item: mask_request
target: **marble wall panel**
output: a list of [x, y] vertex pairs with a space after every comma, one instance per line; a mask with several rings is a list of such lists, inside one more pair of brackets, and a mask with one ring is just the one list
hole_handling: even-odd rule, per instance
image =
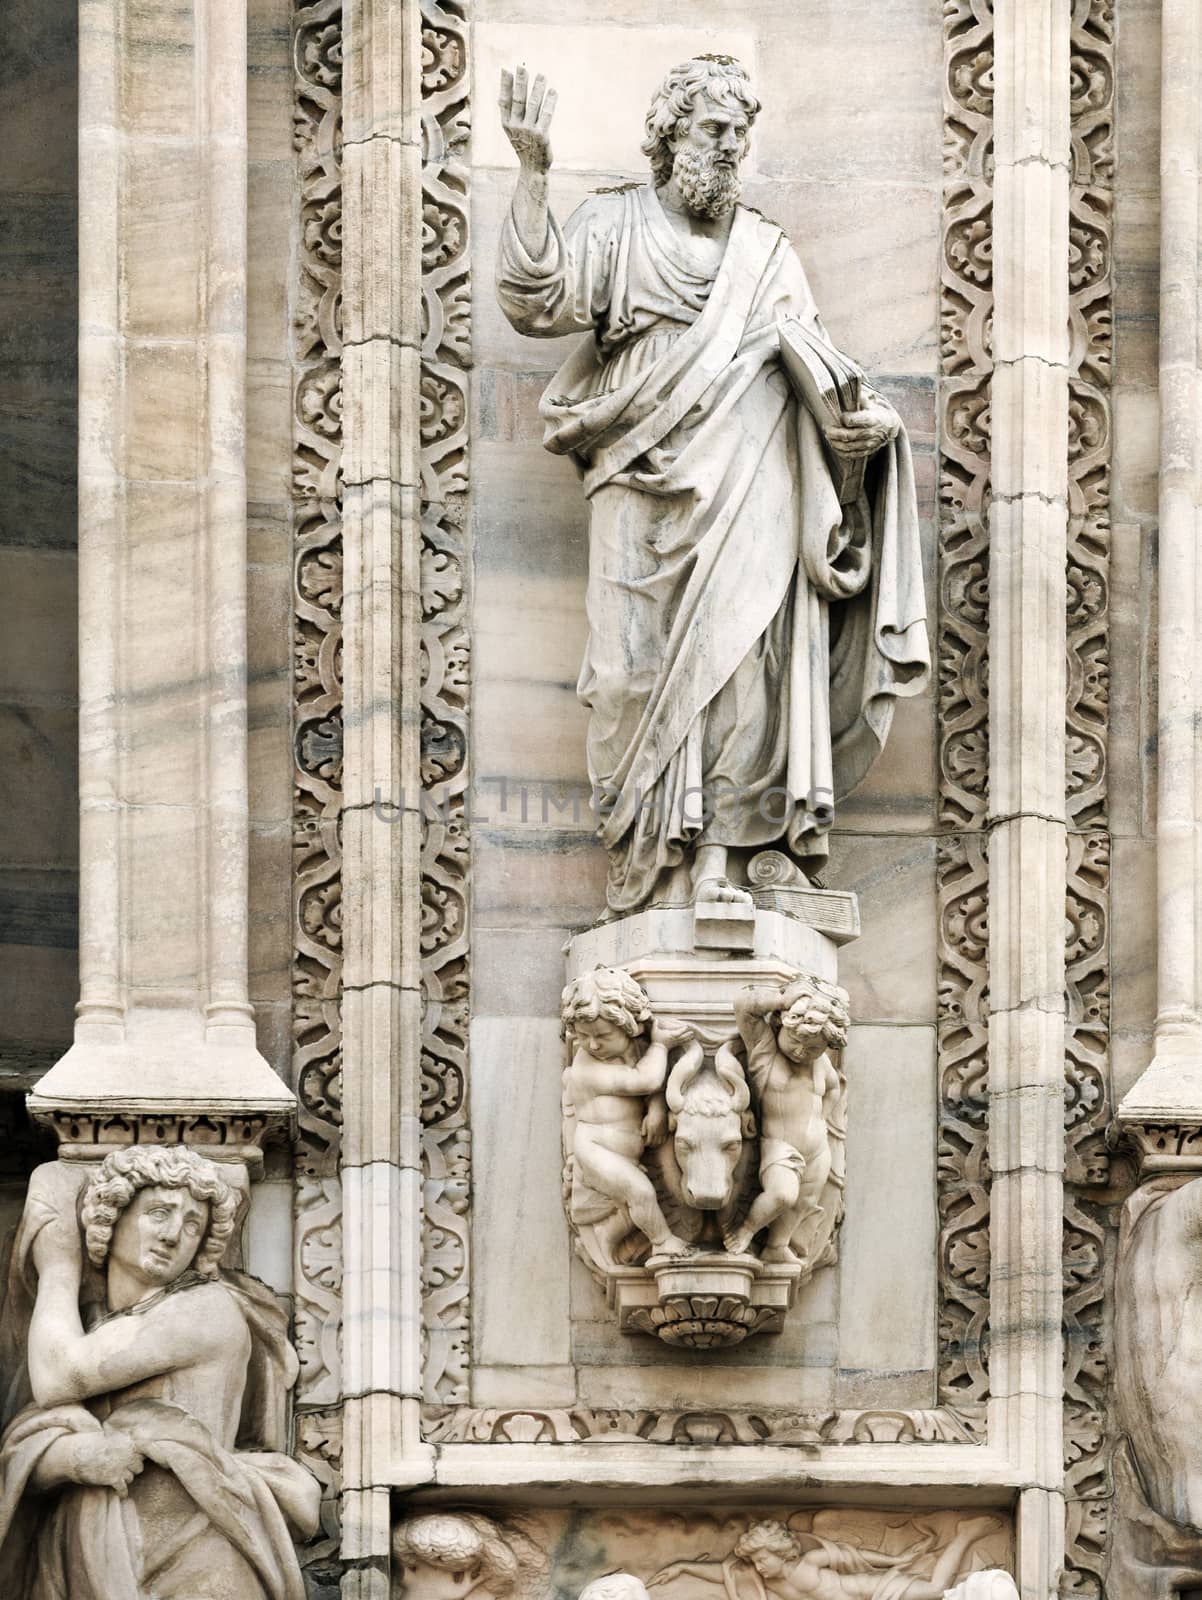
[[474, 1145], [474, 1355], [483, 1365], [549, 1367], [567, 1365], [570, 1355], [567, 1261], [571, 1246], [556, 1178], [562, 1161], [559, 1120], [562, 1049], [557, 1016], [487, 1018], [477, 1014], [471, 1032]]
[[857, 1023], [934, 1023], [936, 1012], [936, 958], [935, 843], [932, 838], [903, 834], [876, 836], [839, 831], [832, 840], [831, 858], [824, 878], [829, 884], [853, 890], [859, 895], [862, 935], [840, 952], [840, 980], [850, 993], [852, 1018]]
[[[838, 1326], [839, 1330], [840, 1404], [931, 1403], [930, 1372], [935, 1360], [935, 1281], [937, 1220], [935, 1202], [935, 1043], [933, 1027], [860, 1027], [853, 1028], [844, 1061], [848, 1082], [847, 1211], [840, 1246]], [[881, 1375], [896, 1373], [896, 1385]]]
[[191, 0], [133, 0], [128, 12], [129, 24], [120, 63], [121, 89], [126, 125], [138, 134], [173, 136], [193, 111], [194, 93], [191, 53], [194, 47], [194, 18]]
[[122, 287], [124, 299], [124, 328], [131, 337], [169, 340], [195, 338], [199, 324], [202, 288], [200, 240], [205, 221], [196, 202], [201, 182], [200, 160], [195, 145], [161, 142], [149, 148], [138, 144], [123, 156], [122, 182], [127, 199], [129, 222], [122, 235]]
[[[0, 1037], [0, 1069], [5, 1073], [45, 1072], [70, 1044], [74, 1002], [79, 989], [76, 917], [77, 892], [72, 882], [69, 901], [51, 933], [41, 924], [38, 939], [54, 938], [55, 943], [30, 944], [18, 936], [0, 945], [0, 1013], [5, 1021]], [[23, 885], [22, 905], [27, 908], [39, 898], [37, 881]]]

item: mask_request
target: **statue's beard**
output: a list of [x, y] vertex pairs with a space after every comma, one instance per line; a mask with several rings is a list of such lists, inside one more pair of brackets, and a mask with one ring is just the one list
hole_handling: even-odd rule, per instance
[[739, 200], [741, 186], [737, 165], [719, 159], [711, 152], [694, 152], [681, 147], [674, 154], [673, 175], [682, 198], [689, 210], [698, 216], [716, 218], [728, 214]]

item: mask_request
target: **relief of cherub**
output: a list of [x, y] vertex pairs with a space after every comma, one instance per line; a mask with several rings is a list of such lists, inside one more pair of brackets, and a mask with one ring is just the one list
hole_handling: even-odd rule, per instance
[[653, 1019], [647, 997], [637, 982], [623, 970], [600, 967], [567, 985], [560, 1007], [564, 1034], [573, 1052], [564, 1076], [564, 1101], [572, 1130], [569, 1154], [572, 1220], [583, 1230], [592, 1228], [593, 1246], [602, 1264], [613, 1264], [619, 1245], [634, 1226], [650, 1241], [653, 1256], [682, 1257], [695, 1253], [690, 1245], [675, 1235], [663, 1213], [650, 1178], [640, 1164], [645, 1148], [661, 1143], [668, 1133], [662, 1095], [667, 1075], [669, 1050], [690, 1040], [693, 1030], [678, 1022]]
[[787, 985], [748, 986], [735, 998], [735, 1017], [747, 1052], [748, 1074], [757, 1104], [760, 1135], [759, 1191], [742, 1224], [725, 1235], [726, 1248], [733, 1254], [745, 1253], [758, 1233], [768, 1230], [761, 1256], [764, 1261], [814, 1268], [814, 1247], [825, 1215], [822, 1198], [833, 1168], [832, 1128], [841, 1122], [843, 1081], [829, 1052], [843, 1050], [849, 1025], [848, 996], [843, 989], [817, 978], [803, 977]]
[[[738, 1539], [726, 1560], [677, 1561], [664, 1568], [649, 1580], [650, 1589], [666, 1585], [683, 1576], [722, 1586], [729, 1600], [742, 1600], [741, 1576], [750, 1578], [749, 1591], [758, 1600], [877, 1600], [885, 1595], [904, 1600], [1019, 1600], [1013, 1581], [1003, 1570], [973, 1570], [980, 1557], [973, 1548], [982, 1540], [1001, 1531], [1002, 1519], [987, 1515], [961, 1519], [950, 1541], [940, 1550], [935, 1526], [914, 1518], [915, 1539], [893, 1555], [851, 1544], [817, 1531], [826, 1518], [815, 1518], [814, 1530], [806, 1532], [770, 1520], [754, 1524]], [[963, 1577], [964, 1585], [951, 1589]]]

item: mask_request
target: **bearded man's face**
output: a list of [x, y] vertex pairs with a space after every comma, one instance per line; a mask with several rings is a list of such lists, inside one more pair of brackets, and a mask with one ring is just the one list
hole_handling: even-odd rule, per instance
[[702, 95], [693, 105], [688, 131], [674, 150], [673, 175], [685, 204], [697, 215], [709, 218], [721, 217], [731, 211], [741, 195], [738, 165], [746, 153], [750, 122], [741, 107], [722, 105]]

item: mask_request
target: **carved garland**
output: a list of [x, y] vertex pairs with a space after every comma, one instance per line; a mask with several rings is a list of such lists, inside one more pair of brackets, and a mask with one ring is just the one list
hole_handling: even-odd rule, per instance
[[342, 0], [296, 4], [293, 21], [295, 85], [294, 134], [300, 192], [292, 301], [293, 425], [292, 516], [294, 565], [293, 1062], [293, 1086], [299, 1102], [294, 1185], [295, 1342], [302, 1365], [297, 1391], [297, 1453], [323, 1484], [322, 1532], [304, 1556], [307, 1567], [337, 1570], [341, 1440], [341, 1184], [339, 1176], [341, 1109], [341, 858], [342, 704], [341, 661], [342, 541], [341, 519], [341, 126]]
[[943, 252], [941, 267], [941, 364], [938, 679], [939, 823], [947, 829], [937, 847], [938, 1009], [939, 1398], [942, 1403], [983, 1405], [988, 1397], [989, 1213], [987, 1019], [988, 1014], [987, 689], [992, 263], [993, 14], [990, 0], [945, 0]]
[[1109, 1502], [1106, 1446], [1109, 1386], [1105, 1297], [1107, 1264], [1114, 1251], [1117, 1231], [1102, 1194], [1110, 1178], [1104, 1136], [1111, 1109], [1109, 1066], [1109, 922], [1110, 835], [1107, 827], [1108, 621], [1112, 318], [1112, 229], [1114, 165], [1114, 18], [1111, 0], [1075, 0], [1073, 11], [1071, 109], [1072, 150], [1069, 278], [1071, 330], [1069, 428], [1068, 648], [1066, 788], [1069, 820], [1066, 1058], [1066, 1169], [1064, 1238], [1066, 1575], [1061, 1592], [1098, 1599], [1102, 1593]]

